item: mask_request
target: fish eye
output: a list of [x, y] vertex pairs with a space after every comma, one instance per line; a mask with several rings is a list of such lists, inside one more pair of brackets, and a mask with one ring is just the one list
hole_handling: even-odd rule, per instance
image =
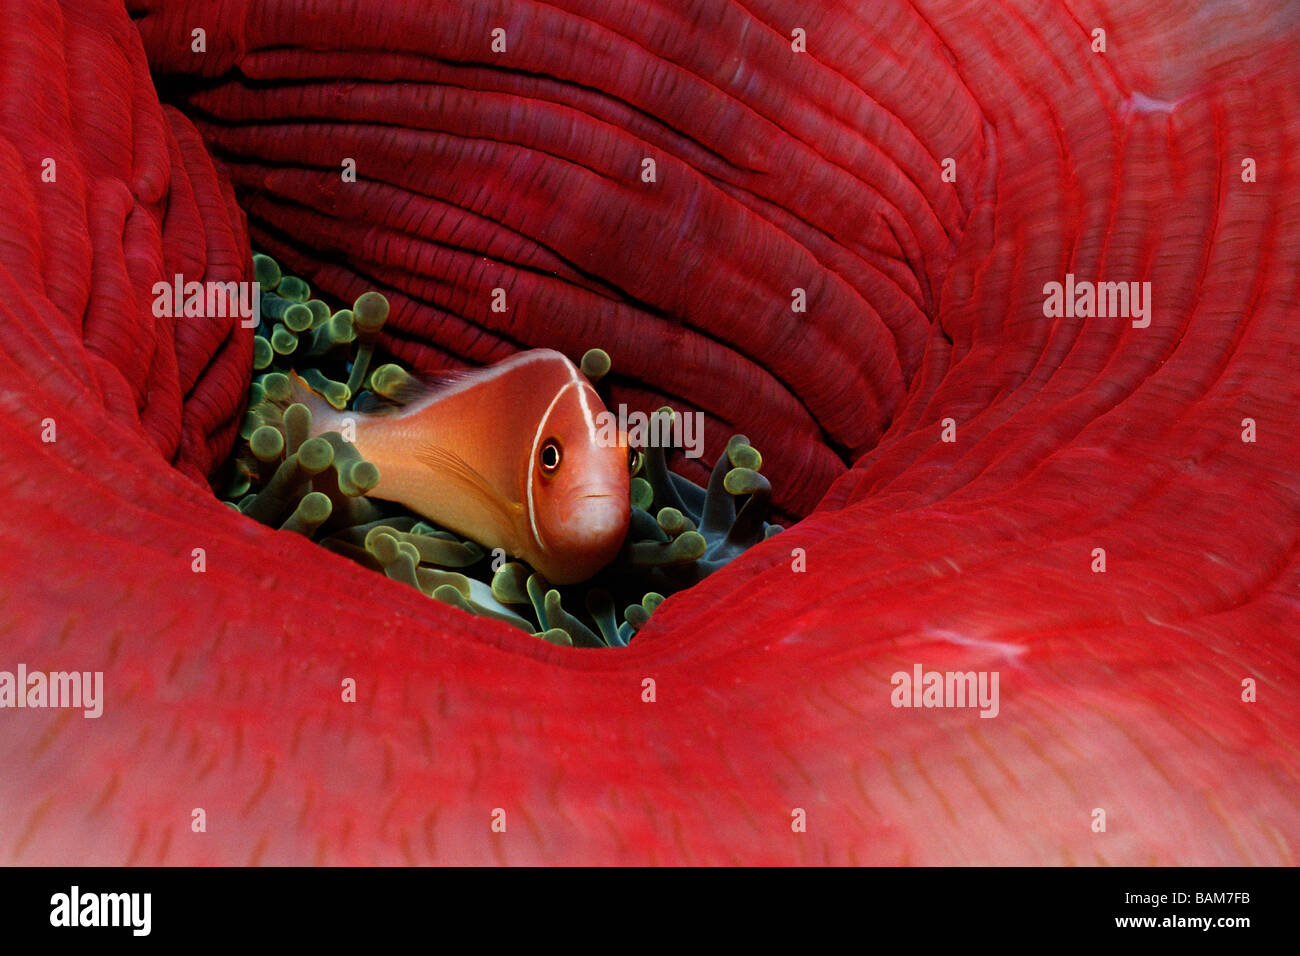
[[558, 468], [562, 458], [560, 446], [555, 439], [548, 439], [541, 448], [540, 455], [541, 468], [548, 473], [554, 472]]

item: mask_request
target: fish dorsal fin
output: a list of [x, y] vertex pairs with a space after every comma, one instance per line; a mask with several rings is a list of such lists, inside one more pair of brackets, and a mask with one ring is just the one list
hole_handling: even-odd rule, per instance
[[433, 443], [419, 445], [413, 452], [413, 457], [433, 470], [450, 476], [480, 493], [481, 499], [502, 516], [512, 529], [523, 512], [522, 504], [508, 499], [484, 476], [454, 451]]
[[461, 387], [475, 383], [491, 373], [491, 367], [447, 370], [429, 374], [404, 372], [399, 381], [386, 386], [384, 396], [372, 391], [365, 392], [354, 402], [354, 410], [372, 415], [401, 416], [415, 412]]
[[353, 410], [359, 413], [378, 416], [391, 416], [400, 410], [400, 406], [384, 400], [372, 392], [367, 392], [361, 394], [353, 404]]
[[372, 391], [365, 391], [354, 401], [354, 410], [361, 413], [378, 416], [394, 416], [417, 409], [436, 396], [446, 384], [446, 378], [425, 378], [406, 373], [399, 382], [388, 386], [384, 396]]
[[425, 398], [435, 392], [439, 391], [445, 383], [445, 378], [431, 378], [419, 377], [409, 373], [397, 384], [389, 386], [388, 397], [393, 404], [399, 407], [418, 404]]

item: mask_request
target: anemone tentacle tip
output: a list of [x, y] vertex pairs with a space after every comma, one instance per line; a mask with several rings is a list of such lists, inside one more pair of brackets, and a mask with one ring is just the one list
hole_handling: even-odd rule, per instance
[[601, 380], [610, 372], [612, 364], [611, 358], [607, 352], [599, 348], [591, 348], [583, 355], [580, 362], [580, 369], [593, 383]]

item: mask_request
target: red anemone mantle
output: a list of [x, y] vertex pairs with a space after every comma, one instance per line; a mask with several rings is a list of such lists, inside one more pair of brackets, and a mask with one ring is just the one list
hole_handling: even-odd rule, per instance
[[[295, 3], [133, 4], [134, 23], [112, 3], [19, 2], [0, 39], [0, 430], [8, 509], [0, 528], [0, 669], [103, 670], [104, 716], [33, 709], [0, 712], [0, 860], [7, 862], [575, 862], [1292, 863], [1297, 850], [1297, 423], [1300, 63], [1294, 5], [904, 3], [900, 4], [656, 3]], [[490, 360], [526, 344], [609, 348], [632, 402], [662, 395], [709, 413], [710, 457], [732, 427], [751, 434], [799, 524], [665, 606], [627, 652], [563, 651], [444, 607], [285, 534], [256, 527], [216, 502], [202, 480], [229, 449], [248, 372], [249, 333], [226, 324], [154, 318], [151, 290], [158, 279], [246, 279], [249, 228], [255, 241], [340, 298], [376, 284], [395, 299], [395, 349], [421, 365]], [[1000, 714], [892, 708], [890, 674], [924, 667], [1000, 673]], [[1043, 318], [1043, 285], [1065, 277], [1152, 282], [1151, 326], [1114, 319]], [[202, 74], [175, 109], [158, 105], [145, 55], [157, 74]], [[487, 308], [496, 286], [508, 289], [512, 313]], [[342, 159], [356, 159], [359, 183], [341, 185]], [[790, 312], [793, 288], [807, 289], [808, 312]], [[641, 182], [642, 158], [656, 158], [656, 183]], [[808, 53], [791, 51], [793, 29], [806, 30]], [[498, 25], [508, 52], [488, 52]]]

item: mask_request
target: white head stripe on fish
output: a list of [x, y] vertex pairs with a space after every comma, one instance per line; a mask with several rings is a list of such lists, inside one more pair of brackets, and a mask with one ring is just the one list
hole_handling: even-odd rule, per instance
[[528, 461], [528, 477], [526, 481], [527, 506], [530, 525], [535, 539], [542, 550], [546, 551], [547, 547], [538, 527], [536, 520], [531, 476], [533, 464], [536, 459], [538, 449], [545, 426], [553, 409], [565, 392], [575, 384], [571, 381], [558, 391], [539, 420]]
[[[589, 432], [589, 439], [594, 443], [596, 439], [596, 428], [593, 415], [585, 393], [584, 388], [594, 390], [588, 381], [579, 378], [577, 370], [570, 366], [571, 381], [558, 391], [539, 420], [530, 452], [528, 468], [530, 476], [545, 426], [556, 404], [569, 388], [577, 387], [579, 400]], [[527, 508], [531, 530], [540, 548], [546, 552], [547, 547], [536, 520], [531, 477], [526, 483]]]
[[569, 370], [571, 378], [571, 385], [578, 385], [578, 393], [580, 402], [589, 431], [589, 438], [594, 443], [596, 439], [596, 428], [591, 410], [583, 388], [594, 390], [589, 381], [579, 378], [578, 370], [571, 366]]

